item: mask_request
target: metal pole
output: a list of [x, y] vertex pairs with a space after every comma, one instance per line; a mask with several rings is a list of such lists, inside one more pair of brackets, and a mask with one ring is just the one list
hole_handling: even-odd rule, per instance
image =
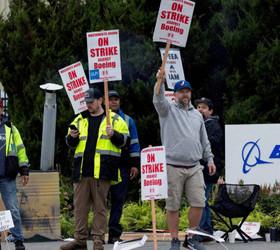
[[53, 170], [54, 168], [55, 141], [56, 125], [57, 106], [56, 99], [56, 90], [62, 89], [62, 86], [55, 84], [51, 83], [47, 83], [47, 84], [39, 86], [45, 90], [45, 102], [44, 107], [43, 126], [42, 139], [41, 154], [40, 169], [43, 171]]
[[54, 92], [47, 92], [46, 90], [45, 95], [44, 113], [43, 120], [42, 145], [41, 150], [41, 156], [40, 169], [44, 171], [51, 170], [55, 169], [54, 168], [54, 161], [55, 143], [56, 121], [57, 110], [56, 97], [56, 93]]

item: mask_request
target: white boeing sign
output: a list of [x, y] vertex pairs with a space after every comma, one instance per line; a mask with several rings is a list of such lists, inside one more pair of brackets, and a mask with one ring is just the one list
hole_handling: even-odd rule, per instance
[[242, 180], [246, 184], [257, 184], [261, 185], [268, 184], [272, 185], [280, 181], [280, 124], [253, 124], [251, 125], [226, 125], [225, 130], [225, 138], [226, 142], [225, 153], [225, 177], [227, 183], [238, 183]]

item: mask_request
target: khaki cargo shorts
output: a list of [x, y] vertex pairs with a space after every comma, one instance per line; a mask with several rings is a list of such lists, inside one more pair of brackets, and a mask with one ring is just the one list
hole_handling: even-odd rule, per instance
[[183, 193], [186, 195], [187, 200], [191, 207], [198, 207], [203, 208], [205, 205], [205, 186], [204, 179], [202, 171], [203, 167], [199, 164], [194, 167], [188, 169], [184, 168], [180, 168], [167, 165], [168, 189], [168, 197], [166, 200], [166, 210], [171, 211], [176, 211], [180, 210], [181, 200]]

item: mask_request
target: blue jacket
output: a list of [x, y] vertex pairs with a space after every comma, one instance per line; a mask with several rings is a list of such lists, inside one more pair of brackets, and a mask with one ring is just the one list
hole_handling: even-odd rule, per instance
[[[117, 113], [124, 119], [128, 126], [130, 134], [130, 140], [131, 138], [130, 144], [127, 149], [125, 153], [125, 150], [122, 158], [126, 161], [124, 161], [128, 168], [135, 167], [137, 167], [137, 169], [140, 165], [140, 147], [136, 125], [134, 121], [129, 115], [125, 114], [124, 114], [122, 110], [120, 110], [115, 113]], [[127, 162], [125, 158], [128, 156], [129, 156], [129, 160]]]

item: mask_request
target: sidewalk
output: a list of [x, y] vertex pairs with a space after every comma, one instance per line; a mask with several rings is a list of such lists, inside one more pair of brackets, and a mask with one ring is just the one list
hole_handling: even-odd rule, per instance
[[[269, 243], [257, 241], [255, 242], [245, 243], [241, 242], [237, 242], [234, 244], [227, 243], [223, 246], [218, 243], [211, 243], [205, 244], [207, 250], [263, 250], [280, 250], [280, 242], [273, 243]], [[60, 245], [65, 244], [61, 240], [56, 242], [49, 242], [27, 243], [25, 245], [27, 250], [59, 250]], [[170, 243], [166, 241], [165, 242], [159, 241], [158, 244], [158, 250], [169, 250], [170, 246]], [[153, 243], [149, 241], [145, 246], [137, 249], [142, 250], [153, 250]], [[11, 243], [9, 243], [9, 249], [6, 245], [6, 243], [2, 242], [2, 250], [14, 250], [14, 245]], [[113, 250], [113, 245], [105, 245], [105, 250]], [[88, 241], [88, 249], [91, 250], [93, 249], [92, 241]], [[180, 249], [185, 250], [183, 247]]]
[[[280, 241], [271, 243], [263, 241], [255, 241], [247, 243], [243, 243], [242, 241], [236, 241], [233, 245], [227, 242], [223, 244], [217, 243], [213, 241], [209, 243], [205, 243], [206, 250], [280, 250]], [[60, 246], [67, 242], [61, 241], [51, 241], [47, 242], [29, 242], [25, 243], [26, 250], [59, 250]], [[122, 235], [122, 239], [127, 240], [142, 238], [145, 233], [148, 237], [148, 242], [142, 247], [136, 249], [143, 250], [153, 250], [152, 233], [148, 232], [144, 233], [124, 232]], [[168, 232], [164, 233], [162, 232], [157, 234], [158, 244], [158, 250], [169, 250], [170, 246], [170, 236]], [[2, 250], [14, 250], [14, 243], [9, 243], [7, 247], [6, 242], [1, 242]], [[93, 249], [93, 244], [90, 239], [87, 243], [88, 249], [91, 250]], [[105, 244], [105, 250], [113, 250], [113, 245]], [[179, 235], [180, 240], [183, 241], [185, 234], [184, 232], [180, 232]], [[186, 248], [181, 247], [182, 250]], [[106, 241], [107, 243], [107, 236]]]

